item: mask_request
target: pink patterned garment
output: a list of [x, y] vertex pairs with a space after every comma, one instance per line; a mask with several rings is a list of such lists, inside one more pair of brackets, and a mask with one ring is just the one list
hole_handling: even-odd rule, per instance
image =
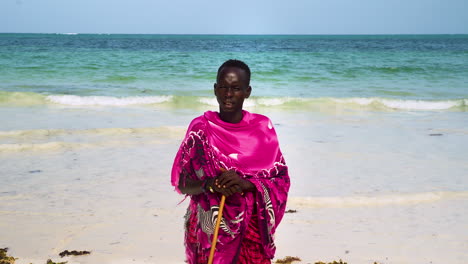
[[[256, 187], [256, 192], [248, 192], [243, 195], [237, 193], [227, 198], [224, 209], [213, 263], [237, 263], [239, 258], [241, 243], [246, 234], [247, 228], [253, 212], [254, 204], [257, 208], [259, 233], [264, 253], [271, 260], [275, 255], [274, 233], [284, 214], [290, 183], [287, 166], [280, 150], [276, 132], [269, 118], [265, 116], [242, 110], [244, 118], [238, 123], [228, 123], [221, 120], [218, 112], [208, 111], [196, 118], [190, 123], [185, 137], [176, 155], [172, 170], [171, 183], [180, 194], [179, 183], [184, 184], [186, 178], [202, 180], [208, 177], [212, 178], [221, 174], [221, 168], [228, 170], [234, 170], [243, 178], [253, 183]], [[203, 193], [198, 195], [192, 195], [185, 217], [185, 243], [187, 260], [189, 264], [199, 263], [208, 256], [219, 207], [220, 199], [220, 194]], [[198, 224], [192, 226], [193, 221]]]

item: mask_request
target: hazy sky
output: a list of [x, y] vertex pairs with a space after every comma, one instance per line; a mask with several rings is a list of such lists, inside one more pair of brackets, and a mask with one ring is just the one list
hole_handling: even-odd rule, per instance
[[468, 34], [468, 0], [281, 0], [243, 0], [233, 1], [211, 0], [5, 0], [0, 0], [0, 32], [63, 33], [160, 33], [183, 34], [417, 34], [448, 34], [461, 33]]

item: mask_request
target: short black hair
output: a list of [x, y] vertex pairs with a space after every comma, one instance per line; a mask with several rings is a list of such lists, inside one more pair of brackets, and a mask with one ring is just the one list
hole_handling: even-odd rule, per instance
[[226, 61], [218, 68], [217, 75], [217, 80], [218, 80], [220, 72], [221, 72], [222, 68], [227, 67], [235, 67], [241, 69], [245, 71], [247, 76], [247, 83], [250, 84], [251, 71], [248, 65], [242, 61], [234, 59], [230, 59]]

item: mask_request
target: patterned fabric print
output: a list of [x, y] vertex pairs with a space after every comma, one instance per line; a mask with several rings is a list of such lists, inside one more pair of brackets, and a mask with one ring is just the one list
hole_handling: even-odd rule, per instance
[[240, 255], [239, 259], [238, 264], [271, 264], [271, 260], [263, 253], [263, 247], [261, 243], [257, 243], [250, 240], [247, 240], [241, 244]]
[[[221, 168], [235, 170], [240, 176], [254, 184], [256, 188], [256, 192], [248, 192], [243, 195], [236, 194], [227, 198], [223, 213], [214, 260], [214, 264], [236, 263], [240, 257], [249, 263], [269, 263], [274, 256], [276, 248], [274, 242], [274, 233], [284, 214], [288, 192], [290, 184], [288, 170], [278, 144], [275, 132], [271, 122], [267, 117], [245, 111], [243, 120], [238, 124], [226, 124], [219, 120], [218, 115], [208, 111], [204, 115], [194, 119], [189, 126], [184, 140], [175, 158], [171, 176], [171, 181], [176, 190], [180, 192], [178, 186], [185, 184], [186, 179], [201, 180], [221, 174]], [[187, 262], [193, 264], [205, 263], [211, 244], [211, 239], [220, 201], [220, 194], [203, 193], [198, 195], [191, 195], [188, 209], [185, 239]], [[252, 211], [248, 209], [257, 204], [257, 220], [252, 220]], [[245, 256], [254, 256], [253, 260], [245, 258]], [[238, 252], [243, 252], [241, 257]], [[250, 225], [256, 223], [255, 227]]]
[[212, 210], [204, 211], [203, 209], [199, 204], [197, 208], [198, 217], [197, 219], [203, 232], [207, 235], [209, 240], [209, 235], [213, 234], [215, 225], [216, 219], [213, 213], [213, 209], [214, 210], [219, 211], [218, 207], [214, 208], [212, 208]]
[[185, 245], [189, 254], [195, 253], [196, 256], [193, 257], [189, 260], [188, 258], [187, 262], [193, 264], [206, 264], [208, 261], [208, 255], [206, 251], [201, 248], [198, 240], [197, 233], [198, 218], [196, 213], [188, 213], [188, 218], [186, 224], [186, 234]]
[[271, 260], [265, 255], [261, 240], [259, 233], [258, 222], [258, 216], [255, 210], [248, 225], [245, 237], [242, 242], [239, 257], [238, 264], [271, 264]]
[[265, 186], [260, 182], [261, 185], [264, 193], [263, 194], [265, 205], [265, 207], [268, 213], [269, 219], [268, 231], [270, 234], [272, 226], [275, 226], [275, 217], [271, 201], [270, 197], [269, 192]]
[[[207, 234], [209, 240], [210, 236], [214, 233], [214, 227], [215, 227], [218, 216], [219, 210], [219, 206], [212, 206], [210, 210], [206, 211], [204, 211], [202, 207], [198, 204], [198, 221], [203, 232]], [[239, 233], [237, 232], [233, 232], [228, 226], [224, 217], [222, 217], [221, 220], [220, 227], [223, 231], [227, 233], [233, 237], [237, 235]]]
[[273, 258], [276, 247], [274, 240], [274, 235], [277, 225], [281, 222], [286, 206], [286, 200], [277, 194], [287, 193], [290, 185], [288, 170], [283, 157], [280, 152], [277, 161], [271, 169], [259, 171], [254, 177], [250, 178], [251, 182], [257, 187], [257, 199], [260, 201], [258, 214], [260, 219], [259, 224], [259, 232], [261, 235], [265, 251], [270, 258]]

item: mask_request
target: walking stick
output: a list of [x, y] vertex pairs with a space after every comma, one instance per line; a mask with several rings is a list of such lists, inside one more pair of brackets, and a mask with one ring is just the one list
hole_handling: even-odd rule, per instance
[[225, 195], [222, 195], [220, 205], [218, 214], [217, 218], [216, 227], [215, 227], [212, 241], [211, 246], [210, 253], [209, 257], [208, 264], [212, 264], [215, 250], [217, 242], [218, 233], [222, 216], [225, 200], [226, 199]]
[[[220, 203], [216, 224], [214, 231], [213, 237], [211, 245], [210, 253], [208, 261], [208, 264], [212, 264], [215, 250], [217, 242], [218, 233], [222, 217], [223, 209], [224, 209], [225, 199], [226, 199], [225, 195], [222, 195]], [[220, 168], [222, 172], [227, 171], [223, 168]]]

